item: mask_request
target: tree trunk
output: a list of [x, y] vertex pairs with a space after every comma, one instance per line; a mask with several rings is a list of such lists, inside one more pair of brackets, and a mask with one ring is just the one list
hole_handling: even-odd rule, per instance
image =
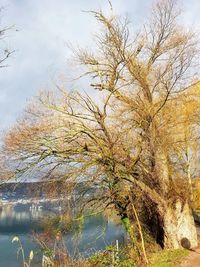
[[[178, 200], [170, 206], [166, 204], [166, 209], [161, 219], [163, 226], [163, 238], [162, 242], [164, 248], [174, 248], [174, 249], [183, 247], [187, 249], [197, 247], [198, 244], [197, 239], [197, 235], [193, 217], [187, 201], [184, 203]], [[155, 155], [156, 169], [157, 175], [160, 179], [161, 190], [163, 195], [168, 192], [169, 188], [170, 177], [169, 172], [168, 165], [168, 161], [167, 157], [162, 148], [158, 148]]]
[[172, 248], [176, 249], [182, 247], [186, 248], [188, 249], [197, 247], [198, 244], [197, 239], [197, 235], [196, 228], [194, 222], [194, 220], [189, 207], [188, 203], [182, 205], [180, 201], [177, 201], [177, 202], [174, 207], [175, 208], [168, 208], [165, 212], [165, 214], [163, 220], [163, 228], [164, 232], [163, 243], [165, 248]]

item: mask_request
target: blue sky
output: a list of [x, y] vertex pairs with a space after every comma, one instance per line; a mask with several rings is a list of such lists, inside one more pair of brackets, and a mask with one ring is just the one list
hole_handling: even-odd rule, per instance
[[[106, 11], [109, 9], [108, 1], [104, 0], [96, 1], [92, 0], [11, 0], [1, 0], [0, 3], [4, 8], [1, 20], [1, 25], [9, 26], [14, 24], [14, 29], [7, 33], [7, 37], [0, 45], [0, 47], [7, 47], [11, 50], [15, 50], [8, 62], [9, 67], [0, 70], [0, 130], [3, 131], [13, 125], [17, 117], [19, 117], [26, 105], [26, 102], [41, 89], [52, 89], [56, 83], [66, 83], [67, 80], [71, 73], [71, 61], [68, 60], [71, 53], [67, 45], [70, 41], [74, 46], [78, 45], [91, 47], [93, 45], [92, 40], [92, 33], [96, 33], [97, 27], [94, 19], [88, 14], [82, 11], [101, 8]], [[145, 21], [149, 13], [149, 9], [153, 0], [112, 0], [113, 7], [117, 14], [124, 14], [128, 13], [134, 27]], [[180, 0], [179, 5], [184, 11], [181, 19], [184, 24], [189, 25], [196, 29], [200, 28], [200, 0]]]

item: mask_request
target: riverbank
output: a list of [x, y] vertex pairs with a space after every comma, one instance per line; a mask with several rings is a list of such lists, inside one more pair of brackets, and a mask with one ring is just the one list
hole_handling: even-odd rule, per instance
[[[138, 251], [142, 257], [142, 249], [140, 252], [140, 243], [138, 249], [130, 244], [124, 243], [125, 233], [124, 229], [113, 215], [109, 214], [106, 216], [100, 215], [86, 216], [78, 229], [74, 224], [73, 230], [63, 235], [63, 240], [67, 248], [66, 254], [73, 263], [72, 265], [63, 265], [69, 267], [77, 267], [80, 262], [82, 267], [90, 267], [103, 266], [110, 267], [113, 261], [117, 267], [145, 267], [140, 262], [135, 265]], [[30, 205], [21, 205], [5, 206], [3, 210], [0, 214], [0, 247], [2, 247], [0, 254], [2, 267], [14, 267], [20, 266], [20, 259], [16, 263], [17, 255], [17, 244], [11, 242], [14, 236], [18, 236], [22, 242], [25, 252], [26, 259], [32, 249], [34, 252], [34, 263], [41, 263], [42, 257], [46, 252], [37, 246], [33, 239], [32, 232], [41, 233], [41, 221], [45, 224], [46, 228], [51, 227], [50, 222], [50, 211], [44, 208], [40, 210], [30, 209]], [[145, 245], [148, 255], [149, 263], [149, 267], [180, 267], [188, 267], [191, 261], [193, 267], [200, 266], [200, 251], [176, 250], [163, 250], [145, 235]], [[62, 228], [61, 223], [56, 216], [53, 222], [58, 229]], [[81, 234], [77, 240], [78, 243], [74, 242], [77, 235]], [[198, 226], [198, 235], [200, 238], [200, 229]], [[77, 251], [76, 258], [74, 254], [74, 251]], [[64, 219], [62, 215], [62, 223]], [[55, 243], [57, 237], [55, 235]], [[51, 247], [48, 248], [50, 252]]]
[[[148, 254], [148, 256], [149, 262], [148, 267], [199, 267], [200, 265], [200, 247], [199, 247], [194, 250], [181, 249], [173, 250], [165, 250], [157, 249], [157, 251]], [[108, 260], [108, 251], [103, 251], [105, 252], [101, 252], [101, 254], [95, 255], [90, 258], [93, 260], [87, 260], [83, 262], [83, 266], [90, 267], [101, 266], [105, 265], [101, 265], [105, 263], [109, 263], [109, 264], [104, 266], [107, 266], [112, 266], [112, 262]], [[117, 266], [124, 267], [142, 267], [147, 266], [142, 263], [137, 264], [139, 265], [134, 265], [133, 260], [134, 262], [134, 258], [128, 250], [128, 249], [129, 248], [125, 249], [127, 251], [126, 260], [119, 261]], [[197, 229], [198, 239], [200, 242], [200, 226], [198, 225], [197, 224]]]

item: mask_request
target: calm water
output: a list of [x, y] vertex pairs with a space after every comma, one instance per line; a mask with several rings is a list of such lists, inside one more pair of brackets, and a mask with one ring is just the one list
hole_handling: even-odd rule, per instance
[[[37, 263], [41, 261], [41, 254], [32, 238], [32, 231], [40, 231], [41, 221], [49, 212], [43, 210], [36, 210], [30, 209], [30, 205], [19, 205], [15, 206], [9, 205], [5, 205], [0, 213], [0, 267], [21, 267], [21, 255], [17, 260], [17, 254], [18, 242], [11, 243], [14, 236], [19, 236], [20, 239], [24, 248], [26, 257], [29, 255], [30, 250], [38, 251], [38, 256], [36, 257], [34, 266], [41, 266]], [[78, 251], [82, 255], [86, 257], [98, 250], [102, 249], [111, 244], [115, 244], [116, 240], [123, 244], [125, 235], [123, 227], [107, 219], [101, 215], [96, 215], [86, 219], [83, 226], [82, 236], [77, 245], [75, 241], [75, 233], [73, 232], [67, 234], [64, 238], [65, 244], [70, 254], [73, 255]]]

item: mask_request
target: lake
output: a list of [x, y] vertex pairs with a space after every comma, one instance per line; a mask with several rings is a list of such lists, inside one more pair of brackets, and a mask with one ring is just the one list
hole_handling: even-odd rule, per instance
[[[34, 258], [34, 266], [41, 266], [40, 264], [42, 255], [36, 244], [33, 240], [33, 236], [32, 235], [33, 231], [37, 232], [41, 231], [41, 223], [42, 219], [49, 215], [49, 211], [43, 208], [31, 208], [30, 204], [23, 205], [21, 204], [13, 205], [5, 204], [0, 212], [0, 267], [21, 267], [21, 256], [17, 257], [18, 242], [11, 243], [14, 236], [18, 236], [20, 239], [24, 248], [26, 258], [32, 249], [39, 254]], [[75, 233], [74, 231], [67, 233], [64, 237], [64, 242], [70, 255], [77, 256], [78, 252], [82, 257], [87, 257], [95, 252], [95, 251], [103, 249], [108, 245], [113, 244], [118, 240], [119, 244], [123, 244], [125, 239], [125, 232], [122, 226], [107, 218], [106, 218], [101, 214], [93, 216], [87, 217], [84, 221], [81, 238], [77, 245], [75, 241]]]

